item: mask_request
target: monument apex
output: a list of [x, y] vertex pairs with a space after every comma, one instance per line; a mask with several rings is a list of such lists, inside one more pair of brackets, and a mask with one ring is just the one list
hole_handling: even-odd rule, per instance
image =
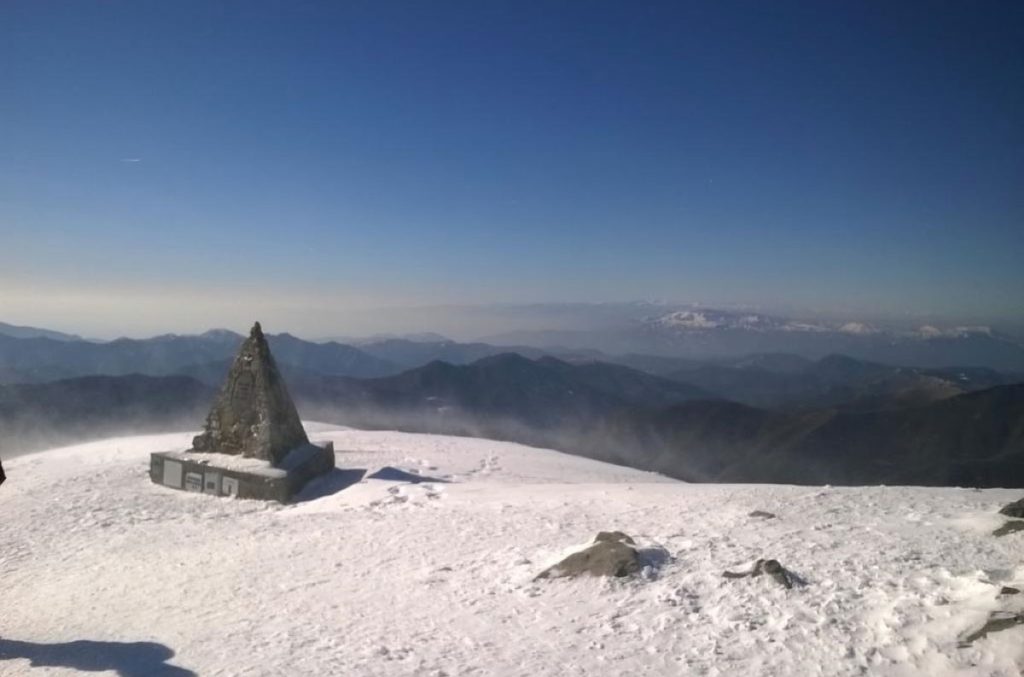
[[276, 465], [293, 449], [308, 442], [299, 415], [271, 353], [259, 322], [256, 322], [237, 354], [224, 383], [206, 419], [204, 431], [193, 439], [193, 449], [198, 452], [233, 454], [262, 459]]

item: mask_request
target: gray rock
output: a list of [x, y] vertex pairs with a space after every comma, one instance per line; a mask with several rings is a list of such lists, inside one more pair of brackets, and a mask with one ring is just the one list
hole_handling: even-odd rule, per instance
[[776, 518], [776, 514], [765, 511], [759, 510], [754, 510], [747, 515], [753, 518], [772, 519]]
[[985, 638], [988, 634], [1005, 630], [1024, 624], [1024, 615], [1010, 612], [1000, 611], [996, 611], [991, 613], [986, 623], [979, 629], [966, 636], [961, 642], [961, 646], [967, 646], [979, 639]]
[[1001, 514], [1011, 517], [1020, 518], [1024, 518], [1024, 498], [1004, 506], [1000, 511]]
[[1005, 524], [993, 531], [993, 535], [999, 537], [1014, 533], [1020, 531], [1024, 531], [1024, 520], [1008, 520]]
[[193, 439], [193, 451], [242, 455], [266, 460], [276, 465], [293, 449], [309, 442], [296, 409], [274, 360], [258, 321], [253, 327], [247, 340], [243, 343], [220, 392], [207, 417], [203, 432]]
[[758, 559], [751, 570], [747, 572], [723, 572], [723, 576], [727, 578], [732, 578], [757, 577], [763, 575], [768, 575], [779, 584], [788, 589], [793, 588], [793, 577], [777, 560], [771, 559]]
[[634, 539], [621, 532], [601, 532], [590, 547], [573, 554], [539, 574], [535, 580], [548, 578], [590, 576], [619, 577], [629, 576], [640, 572], [642, 566], [638, 551], [633, 547]]
[[1017, 588], [1009, 586], [1002, 586], [999, 595], [1003, 595], [1007, 596], [1020, 594], [1021, 591]]

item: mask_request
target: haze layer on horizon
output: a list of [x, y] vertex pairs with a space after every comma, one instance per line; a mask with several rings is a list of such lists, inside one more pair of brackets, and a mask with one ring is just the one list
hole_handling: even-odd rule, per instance
[[388, 330], [408, 307], [653, 298], [774, 308], [797, 307], [871, 316], [937, 316], [974, 321], [1024, 322], [1024, 7], [1018, 3], [883, 3], [873, 7], [827, 3], [398, 3], [12, 2], [0, 6], [0, 58], [6, 67], [0, 110], [0, 320], [104, 337], [243, 326], [253, 318], [312, 337]]

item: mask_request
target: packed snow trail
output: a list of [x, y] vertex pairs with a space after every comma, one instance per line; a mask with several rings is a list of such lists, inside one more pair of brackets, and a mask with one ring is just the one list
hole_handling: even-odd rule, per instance
[[[1024, 587], [1024, 534], [989, 535], [1004, 519], [995, 513], [1021, 491], [889, 487], [833, 488], [760, 485], [695, 485], [546, 450], [479, 439], [352, 430], [307, 423], [312, 441], [334, 441], [339, 471], [305, 490], [302, 501], [288, 506], [191, 494], [149, 483], [149, 451], [187, 448], [191, 434], [110, 439], [11, 459], [0, 495], [0, 675], [77, 674], [75, 667], [132, 675], [502, 675], [1018, 675], [1024, 662], [1024, 627], [998, 632], [960, 649], [959, 640], [982, 625], [991, 610], [1021, 610], [1024, 596], [998, 596], [1001, 585]], [[635, 580], [532, 580], [536, 574], [603, 530], [622, 530], [663, 558]], [[766, 577], [729, 580], [721, 572], [748, 568], [758, 558], [775, 558], [807, 583], [788, 591]], [[755, 509], [776, 514], [775, 518], [749, 517]]]

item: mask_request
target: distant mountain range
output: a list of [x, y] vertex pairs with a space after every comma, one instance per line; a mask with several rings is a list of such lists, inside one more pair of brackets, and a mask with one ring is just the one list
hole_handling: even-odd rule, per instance
[[[269, 336], [273, 351], [283, 366], [294, 371], [337, 376], [370, 377], [391, 375], [438, 360], [462, 365], [509, 351], [534, 359], [549, 355], [574, 363], [593, 361], [613, 362], [694, 384], [731, 399], [761, 406], [773, 406], [790, 401], [798, 405], [802, 396], [824, 394], [822, 388], [844, 384], [817, 382], [819, 376], [806, 368], [810, 363], [833, 354], [844, 354], [874, 364], [875, 373], [895, 363], [916, 370], [904, 390], [920, 390], [922, 376], [934, 376], [955, 386], [948, 394], [1006, 382], [992, 371], [1024, 373], [1024, 360], [1017, 369], [1016, 352], [1024, 350], [1012, 342], [991, 334], [967, 332], [958, 336], [905, 335], [898, 339], [859, 327], [856, 332], [780, 329], [782, 321], [751, 315], [738, 319], [729, 314], [671, 314], [670, 325], [676, 338], [726, 345], [735, 331], [760, 336], [818, 337], [840, 334], [859, 340], [866, 336], [885, 344], [890, 354], [904, 348], [909, 352], [906, 361], [874, 360], [852, 352], [832, 351], [810, 358], [794, 350], [733, 354], [700, 359], [662, 352], [613, 354], [590, 348], [557, 346], [501, 345], [440, 340], [387, 338], [354, 346], [335, 342], [316, 343], [285, 334]], [[215, 385], [243, 337], [227, 330], [214, 330], [198, 335], [167, 335], [146, 339], [119, 339], [107, 342], [94, 342], [41, 330], [18, 329], [19, 338], [6, 334], [0, 325], [0, 383], [40, 382], [89, 375], [115, 375], [137, 373], [152, 375], [189, 374]], [[927, 389], [937, 394], [946, 386], [935, 382]], [[904, 368], [900, 377], [907, 382], [911, 372]], [[799, 341], [781, 344], [796, 349]], [[655, 322], [652, 326], [664, 327], [666, 322]], [[979, 350], [990, 359], [976, 357]], [[1008, 365], [992, 366], [985, 362]]]
[[610, 449], [606, 459], [697, 481], [821, 484], [901, 484], [1024, 487], [1024, 383], [960, 395], [924, 406], [896, 410], [846, 413], [825, 409], [793, 413], [769, 412], [730, 402], [700, 402], [613, 420], [601, 435], [609, 439], [642, 440], [648, 444]]
[[[148, 339], [118, 339], [107, 342], [94, 342], [77, 339], [57, 339], [47, 336], [12, 337], [0, 331], [0, 383], [28, 383], [90, 375], [116, 375], [136, 373], [152, 375], [187, 374], [213, 384], [218, 383], [244, 337], [226, 330], [212, 330], [199, 335], [163, 335]], [[496, 346], [480, 343], [459, 343], [445, 339], [438, 341], [387, 339], [355, 346], [332, 342], [319, 343], [303, 340], [286, 333], [267, 336], [274, 354], [282, 366], [292, 371], [339, 376], [368, 377], [390, 375], [437, 360], [460, 365], [503, 352], [515, 352], [534, 358], [552, 354], [574, 360], [593, 360], [603, 356], [595, 350], [555, 351], [522, 346]]]
[[[617, 365], [598, 363], [573, 364], [549, 357], [532, 360], [516, 354], [501, 354], [464, 365], [435, 362], [388, 377], [360, 379], [298, 371], [287, 378], [304, 417], [364, 427], [470, 435], [520, 441], [696, 481], [862, 484], [895, 483], [979, 486], [1024, 486], [1024, 384], [1004, 385], [907, 406], [862, 410], [824, 406], [772, 411], [722, 399], [702, 388]], [[198, 428], [214, 390], [194, 378], [181, 376], [149, 377], [129, 375], [0, 387], [0, 436], [9, 452], [119, 430]], [[835, 357], [807, 366], [824, 384], [874, 373], [891, 379], [888, 369]]]
[[811, 359], [819, 359], [831, 354], [844, 354], [860, 359], [894, 365], [929, 368], [963, 365], [1001, 370], [1024, 371], [1024, 345], [1018, 340], [985, 326], [957, 326], [940, 328], [932, 325], [922, 325], [912, 329], [881, 328], [859, 321], [826, 322], [797, 320], [753, 312], [691, 308], [677, 309], [650, 306], [641, 308], [654, 314], [626, 318], [596, 330], [557, 329], [506, 332], [481, 339], [489, 343], [523, 345], [536, 347], [559, 346], [569, 349], [593, 349], [609, 354], [639, 353], [647, 355], [702, 360], [739, 357], [757, 353], [788, 353]]
[[[87, 375], [119, 375], [136, 373], [156, 376], [190, 372], [210, 363], [225, 363], [233, 357], [243, 339], [240, 335], [222, 330], [216, 330], [196, 336], [166, 335], [144, 340], [120, 339], [104, 343], [58, 340], [45, 337], [21, 339], [0, 335], [0, 382], [40, 382]], [[301, 340], [286, 333], [269, 337], [272, 349], [281, 361], [299, 369], [309, 369], [319, 373], [358, 376], [373, 376], [394, 373], [401, 368], [351, 346], [335, 343], [319, 344]]]
[[657, 408], [716, 396], [697, 387], [654, 376], [618, 365], [595, 363], [575, 365], [550, 357], [531, 360], [513, 352], [487, 357], [468, 365], [456, 365], [438, 361], [387, 378], [361, 379], [328, 377], [296, 379], [292, 388], [297, 399], [314, 408], [321, 407], [320, 418], [343, 411], [347, 421], [358, 425], [376, 427], [407, 419], [419, 420], [425, 425], [471, 422], [506, 421], [515, 425], [548, 429], [591, 424], [611, 411], [628, 407]]
[[[463, 434], [515, 440], [695, 480], [749, 482], [966, 484], [1024, 486], [1024, 373], [974, 366], [896, 366], [835, 353], [815, 359], [782, 351], [700, 360], [675, 355], [623, 354], [610, 356], [592, 349], [544, 348], [389, 338], [354, 346], [334, 342], [314, 343], [281, 333], [267, 338], [304, 417], [364, 427]], [[122, 339], [103, 343], [39, 335], [18, 338], [0, 335], [0, 396], [0, 443], [4, 454], [119, 431], [197, 428], [243, 337], [230, 331], [215, 330], [196, 336], [167, 335], [144, 340]], [[686, 332], [748, 331], [758, 334], [818, 335], [843, 331], [781, 329], [775, 321], [743, 320], [750, 329], [727, 326], [719, 315], [678, 315], [673, 322]], [[969, 332], [964, 336], [903, 336], [923, 348], [937, 341], [1002, 340], [989, 334]], [[876, 336], [870, 329], [846, 327], [851, 337]]]
[[723, 398], [754, 406], [770, 408], [809, 408], [832, 407], [847, 410], [878, 410], [920, 405], [965, 393], [1024, 380], [1024, 376], [998, 372], [992, 369], [972, 367], [933, 369], [897, 367], [859, 360], [844, 355], [831, 355], [815, 361], [784, 354], [765, 354], [718, 362], [688, 364], [664, 374], [669, 378], [701, 387]]

